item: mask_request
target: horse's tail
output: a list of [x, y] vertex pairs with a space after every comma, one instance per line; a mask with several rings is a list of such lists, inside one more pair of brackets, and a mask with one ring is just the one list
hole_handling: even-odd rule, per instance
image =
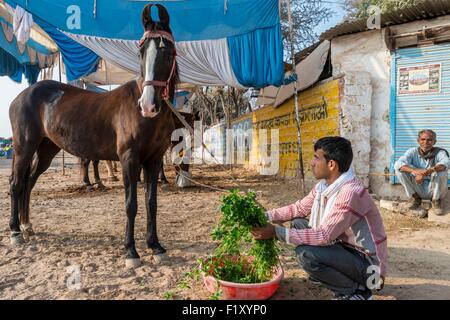
[[11, 186], [12, 181], [13, 183], [14, 175], [14, 169], [15, 157], [15, 153], [13, 153], [12, 162], [11, 170], [11, 174], [9, 178], [9, 182]]
[[83, 160], [82, 158], [78, 158], [79, 168], [79, 176], [81, 181], [82, 181], [83, 175], [83, 164], [84, 166]]

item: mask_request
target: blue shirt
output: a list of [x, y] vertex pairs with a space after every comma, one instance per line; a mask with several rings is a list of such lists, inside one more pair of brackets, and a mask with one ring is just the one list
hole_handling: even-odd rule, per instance
[[[408, 149], [406, 153], [397, 160], [394, 165], [395, 171], [399, 171], [402, 166], [407, 165], [407, 166], [419, 169], [428, 169], [430, 166], [430, 159], [426, 160], [419, 155], [418, 147]], [[444, 165], [448, 171], [450, 165], [450, 160], [445, 151], [441, 149], [437, 154], [435, 158], [435, 165]]]

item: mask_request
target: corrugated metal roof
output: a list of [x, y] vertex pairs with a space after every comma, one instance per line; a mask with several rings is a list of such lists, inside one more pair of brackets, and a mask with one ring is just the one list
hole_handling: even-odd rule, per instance
[[[381, 19], [381, 26], [384, 27], [394, 25], [425, 19], [429, 19], [444, 15], [450, 14], [450, 0], [426, 0], [418, 3], [413, 6], [407, 7], [388, 13], [382, 14]], [[337, 25], [321, 34], [320, 39], [323, 40], [329, 40], [338, 36], [370, 30], [367, 27], [367, 18], [362, 19], [351, 21], [347, 21]]]

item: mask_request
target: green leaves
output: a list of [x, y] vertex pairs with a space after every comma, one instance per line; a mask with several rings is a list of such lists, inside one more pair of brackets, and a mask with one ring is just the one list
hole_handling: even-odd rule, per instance
[[228, 195], [223, 197], [220, 208], [222, 216], [217, 226], [211, 233], [213, 240], [219, 241], [219, 245], [214, 252], [214, 256], [201, 262], [202, 271], [219, 279], [232, 282], [243, 283], [258, 283], [267, 281], [271, 279], [273, 274], [273, 270], [279, 262], [278, 255], [280, 251], [274, 239], [255, 241], [250, 232], [250, 228], [264, 226], [266, 223], [266, 219], [264, 209], [260, 207], [256, 201], [256, 193], [251, 191], [244, 196], [239, 195], [239, 190], [232, 190]]

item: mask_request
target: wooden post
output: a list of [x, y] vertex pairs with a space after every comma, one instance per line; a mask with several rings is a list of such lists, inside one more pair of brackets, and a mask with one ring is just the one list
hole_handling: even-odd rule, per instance
[[[304, 173], [302, 152], [301, 139], [301, 131], [299, 113], [298, 102], [297, 81], [294, 81], [294, 99], [295, 113], [295, 117], [297, 128], [297, 145], [298, 145], [297, 149], [299, 157], [299, 177], [300, 175], [302, 193], [305, 194], [305, 188]], [[287, 4], [289, 29], [290, 45], [293, 74], [297, 73], [296, 72], [295, 65], [295, 56], [293, 40], [292, 31], [291, 5], [290, 0], [287, 0]]]

